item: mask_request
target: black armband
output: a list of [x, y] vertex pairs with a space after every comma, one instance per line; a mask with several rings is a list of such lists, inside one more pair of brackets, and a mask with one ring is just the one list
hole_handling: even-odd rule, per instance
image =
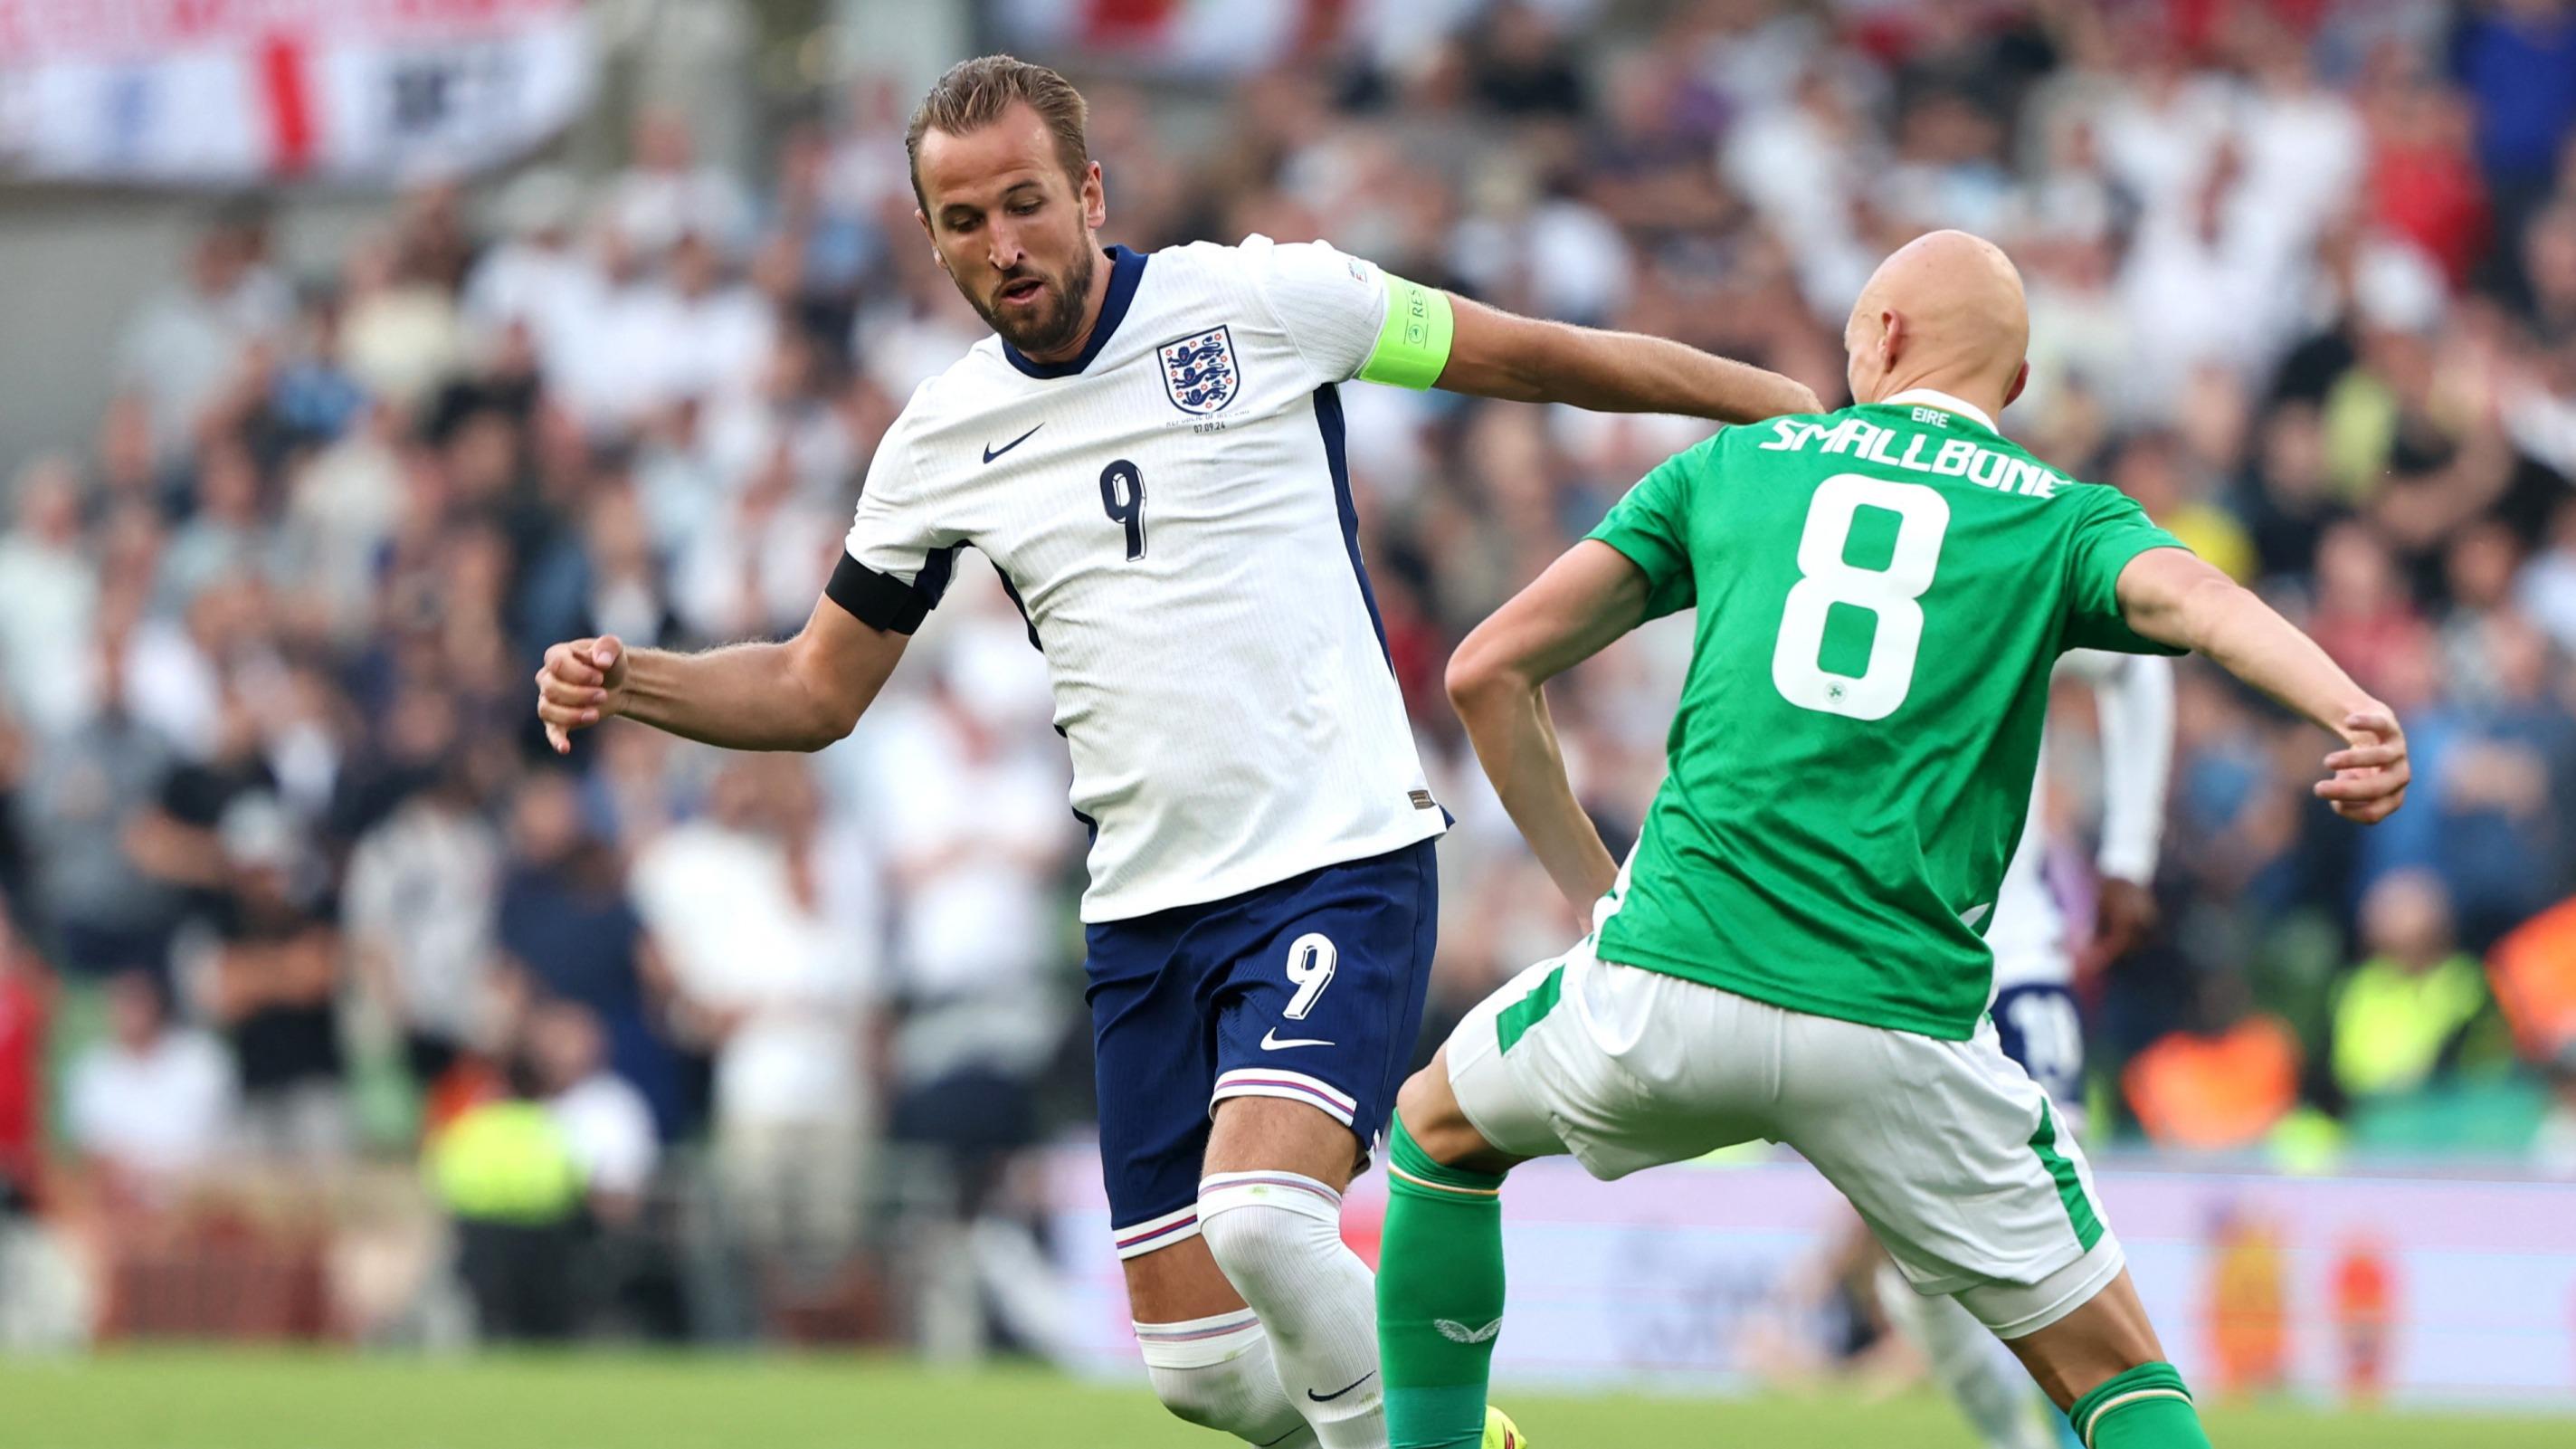
[[953, 547], [928, 553], [914, 582], [908, 583], [866, 567], [845, 552], [827, 583], [825, 595], [861, 622], [879, 630], [907, 635], [914, 634], [943, 594], [952, 573], [957, 549]]

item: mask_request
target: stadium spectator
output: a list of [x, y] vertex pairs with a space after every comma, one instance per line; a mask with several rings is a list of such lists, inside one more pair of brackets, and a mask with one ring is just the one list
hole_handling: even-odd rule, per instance
[[2565, 673], [2546, 639], [2524, 619], [2501, 609], [2477, 622], [2477, 639], [2488, 687], [2466, 698], [2436, 786], [2442, 833], [2442, 868], [2458, 910], [2464, 946], [2479, 952], [2557, 899], [2571, 871], [2570, 811], [2576, 809], [2576, 723], [2559, 691]]
[[89, 670], [99, 695], [83, 727], [47, 739], [33, 751], [19, 803], [34, 869], [32, 891], [61, 966], [73, 972], [102, 977], [133, 966], [165, 971], [170, 937], [179, 919], [180, 894], [141, 869], [130, 843], [130, 831], [154, 803], [168, 767], [168, 747], [126, 707], [123, 683], [127, 636], [110, 623], [103, 625]]
[[680, 1010], [714, 1051], [713, 1145], [730, 1212], [756, 1259], [812, 1278], [838, 1269], [859, 1245], [873, 1172], [870, 1134], [879, 1112], [869, 1040], [877, 983], [868, 947], [837, 932], [827, 904], [829, 860], [817, 851], [818, 806], [809, 774], [788, 756], [752, 756], [729, 759], [714, 780], [707, 815], [664, 833], [640, 854], [632, 870], [635, 905], [669, 959]]
[[0, 539], [0, 594], [14, 605], [0, 620], [0, 670], [5, 670], [11, 709], [40, 733], [55, 734], [77, 727], [83, 701], [78, 691], [61, 688], [61, 681], [78, 677], [86, 667], [86, 642], [95, 636], [100, 592], [99, 570], [85, 546], [81, 514], [81, 481], [75, 464], [60, 455], [38, 458], [21, 469], [14, 485], [14, 524]]
[[2558, 177], [2564, 142], [2576, 128], [2576, 16], [2562, 0], [2512, 0], [2464, 14], [2452, 43], [2453, 67], [2475, 114], [2476, 156], [2507, 227], [2527, 214], [2535, 201], [2546, 196]]
[[2363, 899], [2361, 932], [2371, 954], [2338, 983], [2332, 1018], [2331, 1075], [2336, 1092], [2353, 1106], [2397, 1096], [2425, 1086], [2439, 1069], [2474, 1049], [2472, 1031], [2491, 1011], [2484, 972], [2455, 945], [2452, 902], [2438, 875], [2406, 869], [2381, 878]]
[[131, 389], [142, 417], [149, 420], [156, 459], [165, 464], [176, 458], [194, 436], [202, 413], [235, 378], [249, 349], [279, 336], [293, 317], [293, 294], [268, 260], [267, 216], [257, 205], [237, 205], [213, 217], [194, 242], [183, 283], [146, 304], [127, 327], [119, 347], [120, 383]]
[[530, 1015], [524, 1036], [545, 1094], [544, 1100], [581, 1172], [590, 1213], [595, 1223], [620, 1228], [636, 1223], [651, 1188], [661, 1152], [650, 1107], [636, 1087], [607, 1069], [604, 1040], [595, 1017], [577, 1002], [551, 1001], [540, 1003]]
[[728, 170], [700, 163], [687, 117], [657, 108], [638, 117], [632, 134], [629, 166], [609, 184], [607, 210], [622, 243], [639, 254], [654, 258], [691, 235], [728, 248], [744, 240], [752, 212], [739, 179]]
[[542, 1089], [533, 1063], [515, 1053], [504, 1067], [502, 1092], [465, 1110], [430, 1139], [428, 1174], [456, 1230], [456, 1270], [472, 1299], [481, 1337], [501, 1342], [558, 1340], [571, 1334], [579, 1317], [575, 1251], [584, 1191], [582, 1168], [562, 1127], [539, 1099]]
[[496, 890], [500, 868], [500, 841], [475, 810], [477, 782], [460, 756], [440, 761], [408, 801], [357, 841], [346, 867], [341, 917], [356, 979], [401, 1032], [406, 1065], [414, 1082], [425, 1089], [450, 1069], [463, 1052], [492, 1044], [496, 1003], [489, 974], [493, 958]]
[[654, 988], [654, 951], [626, 887], [617, 853], [585, 825], [576, 786], [561, 774], [545, 773], [520, 784], [510, 821], [510, 852], [496, 908], [496, 938], [515, 979], [504, 984], [520, 1000], [557, 999], [590, 1010], [609, 1040], [608, 1055], [612, 1067], [646, 1094], [666, 1132], [700, 1116], [703, 1103], [690, 1101], [661, 1032], [664, 993]]
[[0, 1237], [5, 1237], [9, 1220], [32, 1209], [43, 1187], [43, 1171], [48, 1152], [47, 1121], [51, 1098], [47, 1076], [55, 987], [42, 961], [32, 953], [17, 927], [0, 913]]
[[2297, 1039], [2279, 1018], [2251, 1012], [2212, 1032], [2176, 1031], [2163, 1036], [2130, 1058], [2122, 1083], [2131, 1110], [2151, 1139], [2162, 1145], [2199, 1150], [2241, 1149], [2258, 1144], [2290, 1114], [2298, 1102], [2301, 1061]]
[[465, 335], [453, 294], [432, 272], [430, 260], [400, 234], [380, 234], [363, 240], [348, 256], [340, 280], [339, 351], [350, 374], [367, 393], [402, 407], [426, 399], [464, 363]]
[[2496, 944], [2489, 954], [2490, 985], [2523, 1057], [2536, 1063], [2552, 1060], [2561, 1044], [2576, 1040], [2576, 899], [2567, 899], [2536, 914]]
[[326, 904], [299, 883], [301, 862], [292, 824], [273, 800], [255, 796], [226, 813], [219, 828], [225, 881], [212, 902], [213, 939], [192, 975], [202, 976], [210, 1016], [229, 1034], [240, 1072], [242, 1137], [254, 1153], [307, 1168], [336, 1164], [355, 1146], [351, 1109], [345, 1094], [346, 1065], [339, 1033], [340, 944]]
[[523, 1037], [545, 1094], [545, 1104], [582, 1174], [585, 1212], [579, 1226], [583, 1265], [577, 1288], [585, 1323], [667, 1339], [680, 1338], [688, 1326], [676, 1247], [680, 1221], [670, 1183], [661, 1176], [661, 1150], [653, 1110], [641, 1091], [607, 1066], [606, 1043], [595, 1015], [577, 1003], [546, 1000], [530, 1013]]
[[1071, 1024], [1047, 919], [1072, 854], [1059, 820], [1066, 783], [1061, 765], [1032, 747], [1047, 704], [1016, 615], [979, 610], [975, 633], [955, 643], [924, 695], [874, 721], [872, 812], [905, 826], [889, 831], [887, 871], [898, 908], [886, 972], [894, 1004], [887, 1126], [891, 1144], [916, 1175], [904, 1197], [925, 1207], [906, 1256], [934, 1286], [921, 1308], [924, 1342], [936, 1353], [982, 1343], [982, 1303], [999, 1304], [1017, 1342], [1044, 1344], [1060, 1332], [1054, 1277], [1029, 1225], [1039, 1214], [1021, 1161], [1050, 1115], [1039, 1090]]
[[237, 1098], [233, 1063], [220, 1042], [205, 1032], [171, 1024], [164, 986], [147, 971], [127, 971], [110, 980], [107, 989], [109, 1035], [76, 1055], [66, 1078], [65, 1121], [68, 1140], [110, 1199], [147, 1205], [167, 1202], [233, 1144]]

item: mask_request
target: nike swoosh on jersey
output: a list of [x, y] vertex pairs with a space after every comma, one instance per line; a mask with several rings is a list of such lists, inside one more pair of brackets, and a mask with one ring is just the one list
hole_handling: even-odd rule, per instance
[[1265, 1052], [1300, 1047], [1336, 1045], [1334, 1041], [1323, 1039], [1277, 1039], [1275, 1035], [1275, 1027], [1266, 1031], [1258, 1046]]
[[998, 449], [986, 445], [983, 451], [983, 463], [989, 464], [1018, 446], [1025, 441], [1043, 426], [1042, 422]]
[[1305, 1392], [1310, 1400], [1320, 1403], [1330, 1402], [1343, 1396], [1375, 1377], [1377, 1371], [1373, 1370], [1350, 1384], [1330, 1394], [1319, 1394], [1310, 1388]]

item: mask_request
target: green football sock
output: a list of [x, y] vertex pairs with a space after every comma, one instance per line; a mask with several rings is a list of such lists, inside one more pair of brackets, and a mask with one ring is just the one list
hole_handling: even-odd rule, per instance
[[1476, 1449], [1482, 1442], [1490, 1361], [1501, 1324], [1505, 1294], [1499, 1191], [1503, 1178], [1435, 1163], [1411, 1138], [1398, 1118], [1390, 1129], [1389, 1195], [1376, 1288], [1386, 1419], [1390, 1449]]
[[2068, 1413], [2078, 1435], [2090, 1449], [2210, 1449], [2210, 1442], [2179, 1373], [2169, 1363], [2155, 1362], [2138, 1366], [2110, 1379], [2077, 1400]]

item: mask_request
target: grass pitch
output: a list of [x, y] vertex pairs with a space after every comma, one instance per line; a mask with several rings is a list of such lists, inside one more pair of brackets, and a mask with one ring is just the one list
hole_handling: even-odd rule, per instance
[[[150, 1351], [74, 1359], [0, 1362], [0, 1444], [17, 1449], [685, 1449], [1221, 1449], [1234, 1442], [1177, 1423], [1140, 1390], [1092, 1387], [1029, 1369], [946, 1374], [891, 1360], [572, 1354], [449, 1361], [294, 1352]], [[1869, 1405], [1842, 1399], [1700, 1400], [1548, 1397], [1501, 1394], [1539, 1449], [1765, 1449], [1829, 1444], [1857, 1449], [1974, 1449], [1948, 1408], [1925, 1396]], [[2576, 1419], [2337, 1414], [2280, 1408], [2229, 1408], [2210, 1416], [2216, 1443], [2253, 1449], [2538, 1449], [2576, 1444]]]

